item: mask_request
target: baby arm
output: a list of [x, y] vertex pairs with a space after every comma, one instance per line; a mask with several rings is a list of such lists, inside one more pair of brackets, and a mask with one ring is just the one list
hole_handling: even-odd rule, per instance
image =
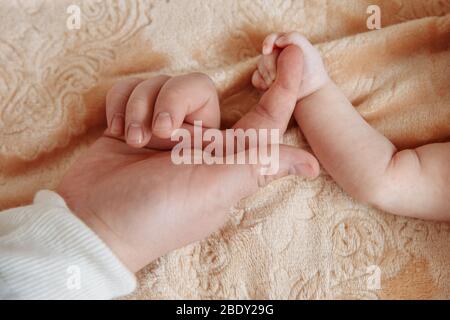
[[[431, 144], [412, 150], [398, 151], [389, 140], [370, 126], [359, 114], [335, 84], [329, 79], [323, 65], [316, 63], [320, 55], [305, 38], [296, 32], [280, 36], [272, 43], [280, 49], [289, 44], [298, 45], [304, 53], [305, 67], [302, 86], [310, 90], [299, 90], [300, 101], [297, 105], [294, 114], [305, 136], [319, 160], [327, 171], [345, 191], [359, 200], [395, 214], [426, 219], [450, 220], [450, 143]], [[305, 74], [309, 64], [318, 74]], [[315, 83], [309, 79], [322, 79]], [[308, 57], [315, 57], [312, 61], [308, 61]], [[259, 79], [254, 75], [253, 79]]]
[[316, 155], [324, 167], [343, 189], [356, 198], [386, 211], [401, 215], [419, 218], [450, 220], [449, 188], [450, 182], [450, 143], [432, 144], [412, 150], [397, 151], [391, 142], [367, 123], [353, 107], [336, 85], [331, 81], [317, 91], [299, 102], [295, 111], [295, 117]]

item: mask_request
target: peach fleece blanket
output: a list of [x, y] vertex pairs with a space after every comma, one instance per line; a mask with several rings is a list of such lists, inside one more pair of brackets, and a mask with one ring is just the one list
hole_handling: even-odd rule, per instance
[[[250, 86], [250, 77], [264, 37], [270, 32], [296, 30], [305, 34], [322, 52], [331, 75], [364, 117], [401, 148], [450, 139], [450, 0], [444, 0], [266, 0], [187, 1], [181, 0], [149, 1], [0, 0], [0, 192], [0, 210], [28, 203], [37, 189], [54, 188], [69, 165], [105, 128], [104, 105], [105, 91], [119, 78], [134, 75], [149, 76], [160, 73], [176, 74], [192, 71], [206, 72], [214, 79], [220, 92], [224, 127], [230, 126], [258, 100], [258, 93]], [[396, 217], [354, 202], [323, 171], [318, 179], [310, 181], [289, 177], [274, 183], [237, 205], [230, 221], [222, 230], [208, 239], [173, 252], [150, 265], [139, 274], [140, 288], [129, 298], [140, 299], [167, 298], [285, 298], [293, 299], [354, 298], [450, 298], [450, 225]], [[367, 7], [374, 4], [381, 8], [382, 30], [369, 31], [366, 25]], [[81, 30], [69, 30], [66, 26], [67, 6], [78, 4], [82, 13]], [[285, 136], [284, 143], [307, 146], [293, 124]]]

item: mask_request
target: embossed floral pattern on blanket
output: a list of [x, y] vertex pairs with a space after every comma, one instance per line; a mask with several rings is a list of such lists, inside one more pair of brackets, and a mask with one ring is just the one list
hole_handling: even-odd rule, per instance
[[[13, 154], [23, 158], [36, 157], [39, 153], [52, 150], [57, 144], [67, 143], [71, 136], [79, 134], [84, 131], [85, 105], [81, 95], [97, 83], [101, 66], [111, 63], [115, 59], [114, 47], [124, 42], [142, 27], [150, 23], [146, 9], [150, 11], [151, 7], [144, 7], [144, 3], [129, 1], [118, 3], [110, 1], [84, 1], [80, 4], [85, 30], [79, 33], [64, 29], [64, 23], [61, 32], [50, 32], [32, 23], [33, 16], [40, 15], [45, 18], [44, 1], [26, 2], [17, 0], [16, 5], [6, 4], [23, 15], [21, 34], [13, 35], [11, 40], [2, 39], [0, 43], [0, 53], [2, 61], [7, 62], [2, 65], [0, 93], [2, 98], [1, 109], [1, 153], [8, 155]], [[64, 10], [57, 17], [66, 18]], [[61, 5], [58, 9], [64, 9]], [[52, 8], [55, 14], [56, 8]]]
[[[160, 72], [171, 74], [193, 71], [206, 72], [213, 78], [220, 93], [224, 127], [231, 126], [260, 96], [250, 85], [249, 79], [264, 36], [274, 30], [297, 30], [308, 36], [321, 50], [331, 75], [363, 116], [401, 148], [450, 138], [450, 0], [354, 0], [344, 1], [274, 0], [185, 1], [181, 0], [60, 0], [0, 0], [0, 115], [0, 209], [28, 203], [38, 189], [55, 187], [64, 171], [104, 129], [104, 94], [119, 77], [136, 76], [147, 77]], [[229, 223], [219, 232], [205, 240], [178, 250], [154, 262], [138, 274], [140, 286], [130, 299], [157, 298], [273, 298], [277, 299], [400, 298], [450, 298], [450, 226], [446, 223], [425, 222], [388, 215], [349, 199], [324, 171], [318, 179], [310, 181], [289, 177], [268, 186], [253, 196], [240, 202], [231, 212]], [[382, 30], [370, 31], [366, 28], [367, 7], [373, 3], [382, 9]], [[67, 6], [77, 4], [83, 12], [79, 31], [66, 28]], [[291, 127], [283, 139], [285, 143], [307, 146], [296, 127]]]

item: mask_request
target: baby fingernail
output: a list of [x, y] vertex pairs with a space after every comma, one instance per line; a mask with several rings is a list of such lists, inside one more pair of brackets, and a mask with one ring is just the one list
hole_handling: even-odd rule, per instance
[[271, 72], [270, 70], [269, 75], [270, 85], [272, 85], [275, 79], [275, 75], [272, 70]]
[[115, 114], [111, 122], [110, 133], [117, 136], [122, 134], [123, 130], [124, 122], [124, 117], [120, 114]]
[[172, 127], [172, 122], [170, 114], [167, 112], [160, 112], [157, 116], [155, 120], [155, 122], [153, 128], [159, 130], [164, 130], [171, 129]]
[[127, 141], [133, 143], [138, 144], [142, 143], [143, 139], [143, 132], [142, 128], [139, 124], [133, 123], [132, 123], [128, 126], [127, 135]]
[[293, 175], [297, 175], [304, 176], [310, 178], [311, 178], [315, 177], [314, 168], [313, 170], [312, 166], [306, 163], [299, 163], [301, 164], [296, 164], [290, 167], [289, 170], [289, 174]]

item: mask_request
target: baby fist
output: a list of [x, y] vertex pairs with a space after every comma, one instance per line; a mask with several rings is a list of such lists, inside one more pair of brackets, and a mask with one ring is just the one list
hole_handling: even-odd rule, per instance
[[291, 32], [287, 33], [273, 33], [266, 37], [263, 43], [262, 51], [262, 55], [258, 63], [258, 67], [255, 71], [252, 77], [252, 84], [258, 89], [264, 91], [271, 86], [275, 79], [278, 56], [283, 49], [291, 45], [295, 45], [301, 49], [303, 53], [303, 58], [304, 62], [302, 82], [298, 90], [298, 100], [299, 100], [315, 92], [326, 84], [329, 80], [329, 78], [318, 50], [303, 36], [297, 32]]

